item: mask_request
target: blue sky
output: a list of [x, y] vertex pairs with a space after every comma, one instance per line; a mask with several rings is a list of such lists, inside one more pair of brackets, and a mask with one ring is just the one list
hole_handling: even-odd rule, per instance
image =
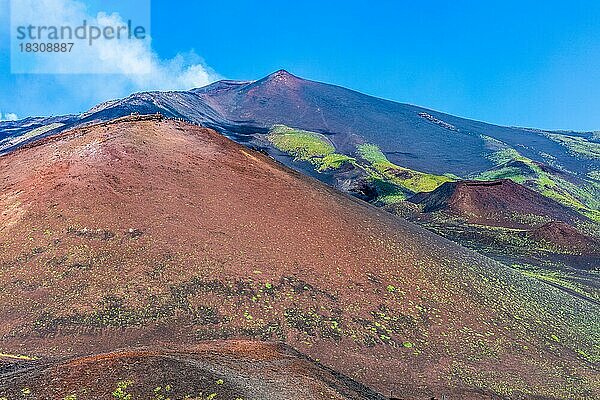
[[[111, 75], [11, 75], [8, 57], [9, 25], [2, 22], [0, 36], [0, 113], [16, 113], [19, 117], [80, 112], [103, 100], [123, 96], [134, 90], [151, 89], [154, 81], [160, 90], [168, 88], [170, 74], [179, 78], [171, 83], [175, 88], [220, 77], [235, 79], [257, 79], [282, 67], [301, 77], [338, 84], [372, 95], [423, 106], [457, 115], [500, 124], [556, 129], [600, 130], [600, 1], [379, 1], [292, 1], [180, 1], [152, 0], [152, 48], [162, 71], [149, 82], [124, 80]], [[200, 64], [207, 75], [203, 79], [191, 80], [185, 66]], [[96, 10], [101, 1], [87, 1], [91, 10]], [[174, 57], [182, 61], [183, 66], [172, 67]], [[0, 0], [0, 7], [7, 7], [7, 0]]]

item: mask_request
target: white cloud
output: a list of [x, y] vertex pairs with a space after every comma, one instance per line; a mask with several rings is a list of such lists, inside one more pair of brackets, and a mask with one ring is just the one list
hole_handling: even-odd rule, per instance
[[2, 114], [0, 111], [0, 121], [15, 121], [19, 119], [16, 113], [8, 113]]
[[[151, 37], [141, 40], [97, 40], [91, 47], [78, 41], [73, 47], [73, 53], [28, 55], [18, 66], [28, 72], [53, 73], [61, 74], [88, 73], [100, 74], [96, 76], [88, 76], [87, 89], [93, 88], [97, 93], [150, 90], [184, 90], [206, 85], [220, 78], [217, 74], [192, 52], [177, 55], [171, 59], [162, 59], [151, 49]], [[124, 25], [131, 16], [124, 16], [114, 13], [109, 14], [102, 12], [92, 15], [81, 1], [75, 0], [12, 0], [11, 18], [15, 26], [31, 24], [49, 26], [80, 26], [85, 19], [89, 25], [95, 25], [99, 27]], [[78, 81], [77, 76], [54, 77], [58, 83]], [[109, 77], [103, 73], [110, 73]]]

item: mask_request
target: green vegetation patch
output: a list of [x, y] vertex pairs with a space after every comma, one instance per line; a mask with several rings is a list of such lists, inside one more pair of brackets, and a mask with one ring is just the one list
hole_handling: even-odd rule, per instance
[[[574, 274], [564, 271], [542, 269], [527, 265], [512, 264], [512, 267], [520, 271], [523, 275], [534, 278], [552, 285], [577, 294], [594, 302], [600, 302], [600, 290], [593, 285], [585, 284], [586, 280], [579, 277]], [[589, 280], [592, 281], [599, 276], [596, 272], [590, 272], [591, 276]]]
[[367, 163], [361, 166], [367, 172], [378, 188], [383, 190], [381, 191], [382, 195], [379, 200], [385, 203], [392, 203], [403, 200], [411, 194], [421, 192], [429, 192], [434, 190], [443, 183], [453, 181], [451, 177], [426, 173], [399, 166], [389, 161], [385, 155], [376, 144], [366, 144], [358, 145], [357, 150], [359, 156]]
[[134, 381], [128, 380], [130, 381], [121, 381], [117, 383], [117, 387], [112, 393], [113, 397], [117, 399], [128, 400], [132, 398], [131, 394], [127, 392], [128, 387], [132, 385]]
[[514, 160], [526, 161], [527, 159], [519, 154], [515, 149], [509, 148], [504, 148], [497, 151], [490, 155], [489, 159], [496, 163], [497, 165], [505, 163]]
[[288, 127], [284, 125], [274, 125], [270, 131], [268, 137], [269, 141], [278, 149], [292, 155], [296, 160], [307, 161], [311, 162], [319, 172], [330, 169], [338, 169], [345, 163], [352, 163], [355, 159], [343, 154], [335, 153], [335, 147], [324, 135], [317, 133]]
[[325, 135], [314, 132], [297, 129], [282, 125], [274, 125], [269, 132], [268, 139], [276, 148], [293, 156], [295, 160], [310, 162], [318, 172], [338, 169], [345, 164], [350, 164], [365, 171], [378, 192], [378, 201], [386, 204], [395, 203], [405, 199], [415, 193], [432, 191], [445, 182], [454, 181], [456, 177], [430, 174], [402, 167], [390, 162], [377, 145], [367, 143], [357, 146], [357, 152], [360, 160], [345, 154], [337, 153], [335, 147]]
[[600, 181], [600, 170], [591, 170], [593, 171], [589, 171], [587, 174], [588, 177], [597, 181]]
[[332, 153], [327, 155], [321, 159], [321, 163], [318, 169], [319, 171], [323, 171], [329, 169], [336, 169], [340, 168], [343, 164], [348, 163], [354, 163], [355, 159], [351, 157], [341, 154], [336, 153]]
[[7, 146], [12, 146], [26, 141], [35, 137], [43, 134], [57, 128], [64, 126], [64, 123], [52, 123], [52, 124], [41, 126], [30, 131], [22, 135], [15, 137], [9, 137], [0, 141], [0, 148]]
[[495, 139], [482, 135], [488, 147], [496, 150], [487, 157], [495, 163], [497, 167], [479, 174], [475, 179], [483, 180], [510, 179], [516, 183], [523, 184], [545, 196], [553, 199], [560, 203], [577, 211], [595, 221], [600, 222], [600, 186], [589, 180], [586, 185], [577, 185], [557, 174], [545, 171], [539, 163], [521, 155], [518, 151]]
[[549, 133], [545, 135], [550, 139], [566, 147], [571, 154], [576, 157], [590, 159], [600, 159], [600, 143], [589, 141], [583, 137], [579, 136], [566, 135], [564, 134]]
[[502, 166], [504, 167], [483, 172], [477, 176], [477, 179], [484, 180], [488, 180], [509, 179], [517, 183], [521, 184], [525, 182], [527, 178], [524, 175], [522, 169], [517, 167], [509, 166]]

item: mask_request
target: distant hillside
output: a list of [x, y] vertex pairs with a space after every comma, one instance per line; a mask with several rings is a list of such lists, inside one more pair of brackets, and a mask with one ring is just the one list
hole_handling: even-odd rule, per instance
[[[126, 98], [103, 103], [78, 116], [58, 117], [60, 126], [55, 125], [56, 119], [34, 119], [0, 124], [0, 150], [8, 151], [35, 137], [52, 134], [71, 127], [96, 121], [104, 121], [134, 113], [146, 114], [159, 112], [168, 117], [178, 118], [212, 128], [245, 145], [261, 149], [287, 165], [361, 197], [386, 203], [401, 200], [421, 190], [420, 182], [435, 177], [496, 179], [506, 177], [518, 182], [527, 181], [531, 188], [600, 221], [600, 138], [592, 133], [557, 132], [498, 126], [456, 117], [419, 107], [380, 99], [337, 86], [302, 79], [282, 70], [257, 81], [220, 81], [205, 87], [182, 92], [158, 92], [136, 93]], [[375, 146], [391, 167], [384, 171], [372, 169], [373, 173], [334, 167], [316, 171], [314, 167], [297, 161], [294, 156], [279, 148], [265, 137], [276, 124], [325, 136], [338, 154], [354, 158], [361, 155], [361, 146]], [[510, 157], [516, 160], [529, 160], [527, 165], [557, 172], [547, 175], [535, 170], [533, 179], [528, 171], [515, 169], [510, 163]], [[404, 171], [418, 175], [416, 187], [404, 186]]]

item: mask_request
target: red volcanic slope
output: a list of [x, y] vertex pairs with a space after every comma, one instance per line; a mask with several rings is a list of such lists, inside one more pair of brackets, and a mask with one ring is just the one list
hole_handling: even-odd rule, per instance
[[286, 345], [249, 341], [211, 341], [188, 347], [185, 352], [143, 348], [109, 353], [72, 359], [49, 365], [30, 363], [26, 369], [15, 375], [0, 389], [0, 393], [10, 398], [23, 398], [22, 389], [26, 388], [34, 395], [40, 394], [46, 398], [62, 399], [75, 395], [77, 399], [116, 399], [113, 393], [121, 382], [124, 393], [138, 399], [182, 398], [205, 399], [214, 393], [216, 399], [245, 399], [302, 400], [313, 398], [316, 393], [326, 399], [384, 400], [384, 397], [357, 383], [307, 359]]
[[389, 214], [300, 175], [209, 130], [176, 122], [142, 118], [127, 119], [70, 131], [0, 158], [1, 195], [0, 246], [0, 347], [2, 353], [23, 354], [49, 360], [140, 346], [157, 346], [183, 353], [203, 340], [239, 338], [284, 341], [310, 357], [384, 394], [393, 392], [407, 399], [446, 395], [452, 398], [530, 397], [583, 399], [600, 395], [597, 371], [591, 362], [598, 356], [599, 308], [520, 274]]
[[563, 222], [557, 221], [551, 221], [535, 229], [530, 232], [531, 236], [537, 239], [551, 244], [563, 249], [568, 249], [572, 252], [584, 254], [593, 254], [600, 255], [600, 241], [595, 238], [581, 234], [573, 227]]
[[522, 227], [531, 225], [532, 218], [541, 217], [559, 221], [571, 222], [582, 218], [579, 214], [555, 201], [544, 196], [524, 186], [518, 184], [508, 179], [503, 179], [492, 181], [468, 181], [446, 182], [432, 192], [418, 193], [410, 199], [411, 202], [423, 205], [425, 212], [444, 211], [466, 218], [468, 222], [511, 227]]

